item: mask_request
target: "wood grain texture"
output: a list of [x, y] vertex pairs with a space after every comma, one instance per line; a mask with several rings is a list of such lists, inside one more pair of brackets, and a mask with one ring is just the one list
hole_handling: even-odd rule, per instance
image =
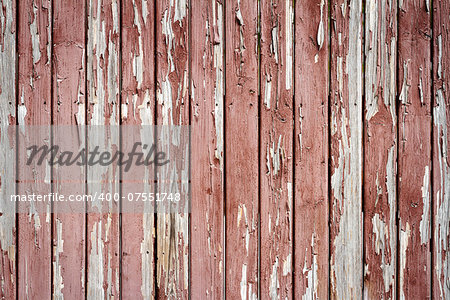
[[[189, 125], [189, 64], [188, 60], [189, 48], [189, 12], [187, 0], [172, 1], [164, 0], [156, 2], [156, 41], [157, 107], [157, 124], [165, 126], [172, 125]], [[171, 298], [184, 299], [188, 298], [189, 280], [189, 217], [187, 213], [166, 213], [163, 208], [157, 216], [156, 236], [157, 240], [157, 272], [158, 298]], [[179, 181], [188, 179], [183, 176], [183, 172], [172, 174], [161, 172], [159, 168], [157, 192], [168, 192], [166, 183], [174, 178]], [[171, 155], [170, 149], [166, 151], [167, 155]], [[168, 144], [164, 140], [162, 144]]]
[[398, 183], [399, 219], [399, 293], [400, 298], [429, 298], [431, 289], [430, 238], [431, 185], [430, 181], [431, 163], [431, 69], [430, 44], [431, 32], [429, 3], [425, 1], [416, 3], [407, 1], [399, 1], [398, 58], [398, 74], [397, 87], [399, 95], [399, 129], [398, 138], [399, 142]]
[[259, 276], [258, 271], [258, 232], [259, 228], [258, 169], [258, 78], [258, 6], [256, 1], [226, 1], [225, 11], [226, 69], [225, 126], [226, 147], [225, 145], [226, 201], [225, 213], [226, 217], [226, 279], [225, 294], [232, 299], [254, 299], [258, 297]]
[[260, 87], [260, 104], [261, 109], [259, 134], [260, 138], [260, 155], [259, 159], [260, 177], [260, 219], [261, 225], [260, 260], [261, 298], [281, 299], [292, 298], [292, 252], [293, 240], [292, 236], [293, 174], [293, 72], [294, 31], [293, 26], [294, 10], [292, 1], [260, 1], [261, 48]]
[[215, 0], [210, 2], [196, 1], [191, 1], [192, 35], [193, 39], [191, 51], [192, 55], [191, 65], [192, 69], [191, 91], [192, 161], [192, 166], [196, 166], [192, 176], [191, 217], [191, 278], [191, 299], [223, 299], [224, 261], [224, 173], [223, 169], [224, 159], [224, 105], [224, 1]]
[[[64, 130], [69, 125], [78, 125], [85, 124], [85, 62], [85, 3], [81, 1], [53, 0], [53, 31], [52, 35], [53, 43], [53, 72], [52, 76], [53, 88], [53, 124], [59, 126]], [[74, 210], [79, 208], [66, 203], [54, 203], [53, 230], [52, 242], [53, 246], [53, 299], [62, 299], [66, 297], [73, 299], [81, 299], [85, 297], [85, 237], [85, 215]], [[75, 167], [70, 171], [61, 172], [54, 168], [54, 192], [65, 195], [86, 193], [85, 182], [86, 172], [83, 167]], [[55, 145], [70, 141], [75, 141], [79, 138], [71, 130], [70, 135], [63, 136], [59, 135], [52, 140]]]
[[15, 155], [14, 141], [9, 140], [7, 129], [16, 125], [16, 77], [15, 75], [18, 71], [16, 67], [16, 1], [2, 0], [0, 12], [0, 124], [1, 128], [0, 135], [0, 239], [0, 246], [1, 250], [0, 255], [0, 279], [1, 283], [0, 292], [1, 299], [16, 298], [16, 238], [16, 216], [15, 204], [7, 201], [7, 197], [15, 192], [16, 188], [15, 180], [16, 176], [14, 171], [15, 167], [12, 159]]
[[[123, 126], [139, 126], [143, 127], [155, 124], [155, 52], [155, 38], [154, 34], [155, 20], [154, 1], [136, 0], [134, 1], [122, 1], [122, 113], [121, 117]], [[155, 216], [151, 214], [132, 213], [124, 209], [121, 226], [122, 250], [122, 298], [149, 299], [155, 297], [155, 263], [154, 259], [155, 245]], [[131, 174], [122, 172], [122, 193], [126, 198], [128, 193], [139, 192], [154, 192], [153, 185], [149, 181], [154, 179], [140, 167]], [[136, 178], [143, 178], [142, 183], [132, 182]], [[131, 146], [122, 143], [123, 152]], [[148, 142], [146, 138], [142, 137], [141, 142]]]
[[[22, 127], [19, 131], [20, 139], [18, 151], [18, 177], [22, 180], [18, 181], [18, 194], [47, 194], [51, 192], [50, 180], [50, 169], [45, 165], [26, 165], [27, 153], [26, 147], [32, 145], [50, 144], [51, 107], [51, 7], [51, 1], [22, 0], [18, 2], [18, 11], [20, 16], [18, 25], [19, 83], [18, 92], [20, 96], [18, 106], [20, 125], [30, 125], [30, 127]], [[38, 203], [19, 203], [18, 238], [20, 242], [18, 246], [18, 298], [24, 299], [31, 298], [51, 298], [51, 292], [51, 239], [51, 228], [50, 205], [48, 201]], [[36, 134], [38, 126], [42, 126], [42, 134]]]
[[396, 0], [390, 3], [367, 0], [365, 4], [365, 87], [364, 132], [364, 176], [363, 180], [364, 194], [364, 262], [365, 266], [364, 281], [364, 296], [370, 299], [381, 297], [394, 299], [396, 295], [397, 241], [397, 224], [396, 220], [397, 204], [396, 188], [397, 164], [397, 130], [396, 87], [397, 55], [397, 5]]
[[434, 299], [450, 299], [450, 285], [449, 253], [450, 200], [449, 202], [450, 190], [449, 147], [449, 100], [448, 87], [450, 87], [449, 75], [450, 65], [450, 53], [448, 47], [450, 40], [450, 21], [446, 13], [450, 8], [450, 4], [446, 1], [433, 1], [433, 88], [434, 103], [433, 108], [433, 151], [432, 155], [433, 169], [432, 177], [433, 187], [433, 192], [432, 196], [433, 202], [433, 227], [431, 232], [433, 240], [433, 259], [432, 274], [433, 278], [432, 295]]
[[362, 2], [355, 0], [349, 1], [331, 1], [331, 16], [331, 89], [330, 144], [331, 166], [330, 229], [331, 251], [330, 273], [331, 281], [330, 294], [332, 299], [350, 299], [362, 297], [363, 260], [362, 253], [363, 238], [362, 215], [362, 126], [363, 92], [362, 69], [362, 38], [363, 34], [362, 19]]
[[295, 146], [295, 234], [294, 238], [295, 244], [294, 271], [295, 295], [310, 299], [324, 299], [328, 297], [329, 263], [329, 240], [328, 219], [329, 215], [328, 198], [328, 97], [329, 75], [327, 71], [328, 67], [329, 47], [328, 3], [324, 1], [319, 2], [309, 1], [305, 3], [296, 2], [295, 15], [295, 132], [294, 140]]
[[[92, 151], [92, 144], [99, 147], [100, 151], [111, 151], [119, 148], [119, 89], [120, 63], [119, 59], [120, 45], [120, 1], [90, 0], [88, 10], [87, 49], [87, 99], [88, 103], [87, 124], [92, 126], [88, 127], [88, 151]], [[87, 227], [87, 286], [87, 298], [92, 299], [110, 299], [119, 297], [119, 237], [120, 233], [119, 222], [119, 202], [110, 201], [105, 203], [100, 202], [88, 204]], [[119, 166], [112, 164], [103, 168], [98, 166], [87, 166], [87, 193], [92, 195], [97, 194], [119, 193]]]

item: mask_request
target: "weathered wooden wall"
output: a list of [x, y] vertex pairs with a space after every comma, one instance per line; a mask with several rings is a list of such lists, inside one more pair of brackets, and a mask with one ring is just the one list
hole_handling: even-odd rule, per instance
[[[399, 1], [351, 0], [229, 0], [0, 0], [0, 188], [0, 295], [2, 299], [225, 299], [450, 299], [450, 185], [449, 134], [450, 0]], [[52, 208], [36, 208], [26, 213], [14, 213], [20, 207], [6, 200], [6, 194], [47, 190], [61, 193], [134, 192], [137, 186], [120, 182], [130, 176], [113, 167], [96, 170], [80, 166], [67, 173], [24, 165], [25, 149], [8, 141], [7, 127], [25, 125], [191, 125], [191, 213], [120, 213], [120, 207], [97, 207], [88, 213], [50, 213]], [[147, 172], [136, 170], [142, 192], [162, 189]], [[128, 149], [116, 133], [103, 137], [94, 136], [105, 146]], [[23, 180], [25, 174], [59, 179], [42, 182]], [[89, 183], [74, 185], [66, 180], [74, 177]], [[16, 176], [12, 160], [17, 157], [19, 168]], [[20, 138], [34, 139], [19, 130]], [[176, 180], [186, 180], [184, 171]]]

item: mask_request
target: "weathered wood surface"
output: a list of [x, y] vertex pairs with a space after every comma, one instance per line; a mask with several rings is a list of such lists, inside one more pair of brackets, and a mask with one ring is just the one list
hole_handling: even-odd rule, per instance
[[[91, 0], [87, 1], [35, 0], [2, 0], [0, 12], [0, 189], [1, 298], [108, 299], [236, 299], [355, 299], [445, 299], [450, 298], [448, 258], [450, 217], [449, 210], [450, 177], [448, 158], [448, 67], [450, 63], [448, 1], [367, 1], [217, 0], [205, 1], [183, 0]], [[53, 124], [56, 133], [59, 125], [121, 125], [121, 132], [95, 137], [92, 129], [87, 137], [126, 152], [132, 150], [126, 126], [169, 125], [191, 125], [191, 179], [186, 167], [177, 173], [138, 167], [128, 174], [116, 166], [99, 169], [75, 167], [70, 172], [24, 165], [27, 151], [19, 145], [35, 139], [19, 129], [18, 142], [7, 132], [17, 124]], [[178, 191], [185, 191], [187, 180], [191, 180], [191, 213], [141, 213], [153, 204], [131, 208], [127, 202], [88, 206], [89, 214], [80, 211], [80, 206], [54, 203], [48, 209], [41, 203], [20, 214], [11, 213], [24, 205], [6, 201], [9, 194], [47, 190], [63, 194], [110, 193], [165, 192], [168, 179], [176, 178]], [[81, 147], [85, 137], [79, 132], [72, 136], [49, 135], [47, 141], [56, 144], [78, 139]], [[142, 134], [136, 138], [143, 143], [153, 143], [155, 136]], [[164, 146], [164, 132], [157, 131], [156, 142]], [[16, 182], [14, 158], [16, 154], [19, 174]]]
[[[32, 125], [28, 127], [24, 127], [18, 132], [21, 136], [18, 151], [19, 178], [17, 190], [19, 194], [50, 193], [51, 189], [50, 181], [45, 179], [50, 178], [49, 169], [44, 166], [32, 165], [27, 167], [25, 145], [45, 143], [49, 144], [50, 138], [51, 110], [51, 31], [51, 19], [52, 9], [50, 1], [35, 1], [19, 1], [17, 7], [20, 15], [29, 17], [19, 19], [18, 30], [18, 49], [19, 58], [18, 62], [19, 82], [18, 92], [20, 96], [18, 104], [19, 120], [19, 125]], [[22, 242], [18, 244], [18, 298], [51, 298], [51, 283], [48, 279], [51, 275], [52, 270], [51, 265], [51, 226], [50, 203], [19, 203], [18, 228], [18, 239]], [[32, 134], [35, 129], [33, 125], [44, 126], [42, 134]]]
[[450, 20], [445, 12], [450, 10], [450, 3], [446, 1], [433, 1], [433, 38], [432, 42], [433, 60], [433, 100], [433, 129], [432, 159], [433, 171], [431, 180], [433, 182], [431, 198], [433, 202], [432, 211], [433, 217], [433, 227], [430, 233], [433, 243], [432, 247], [433, 251], [432, 255], [433, 263], [431, 271], [432, 273], [432, 294], [434, 299], [450, 299], [450, 276], [449, 259], [450, 241], [449, 237], [450, 233], [449, 229], [450, 223], [450, 187], [449, 150], [449, 107], [450, 101], [448, 88], [450, 87], [449, 73], [450, 69], [450, 54], [448, 46], [450, 41]]
[[431, 181], [431, 107], [431, 41], [430, 4], [426, 1], [417, 3], [406, 1], [399, 1], [398, 28], [398, 77], [397, 84], [399, 105], [398, 120], [398, 210], [399, 242], [397, 248], [399, 259], [399, 297], [408, 299], [413, 298], [425, 299], [431, 297], [431, 255], [430, 250], [431, 228]]
[[[174, 125], [189, 125], [189, 78], [190, 74], [189, 65], [189, 14], [188, 3], [182, 0], [178, 1], [161, 0], [156, 2], [156, 97], [156, 124], [165, 126]], [[167, 298], [187, 299], [189, 286], [189, 215], [185, 213], [167, 213], [163, 208], [157, 216], [156, 233], [157, 260], [156, 264], [157, 288], [157, 299]], [[173, 175], [171, 170], [167, 172], [161, 171], [161, 180], [157, 183], [156, 192], [167, 192], [165, 181], [174, 178], [178, 181], [185, 180], [181, 171]], [[157, 140], [161, 139], [158, 132]], [[166, 147], [165, 152], [171, 152]]]
[[[121, 1], [122, 9], [122, 49], [122, 81], [121, 118], [123, 126], [145, 126], [155, 124], [155, 23], [155, 12], [153, 3], [146, 0], [136, 0], [134, 1]], [[121, 264], [122, 268], [121, 279], [121, 294], [123, 298], [142, 299], [154, 298], [156, 289], [155, 284], [155, 214], [143, 214], [128, 212], [122, 213], [121, 224], [121, 239], [122, 243]], [[122, 195], [126, 196], [130, 192], [154, 192], [153, 185], [149, 183], [154, 178], [142, 169], [138, 169], [132, 173], [122, 173]], [[131, 146], [122, 142], [121, 147], [124, 151]], [[141, 183], [131, 182], [136, 178], [143, 179]], [[143, 137], [141, 142], [151, 142]]]
[[362, 74], [363, 58], [362, 40], [363, 36], [362, 15], [362, 2], [357, 0], [349, 1], [331, 1], [331, 79], [330, 110], [331, 114], [329, 123], [330, 137], [331, 177], [330, 206], [330, 279], [331, 283], [330, 294], [332, 299], [349, 299], [358, 298], [362, 296], [363, 271], [362, 174], [363, 157], [362, 152], [362, 140], [363, 124], [362, 120], [363, 98], [363, 78]]
[[224, 104], [224, 75], [225, 71], [224, 62], [224, 1], [216, 0], [212, 1], [192, 1], [191, 14], [192, 18], [191, 27], [193, 37], [198, 37], [191, 42], [191, 110], [192, 144], [197, 146], [192, 148], [192, 165], [198, 166], [192, 174], [192, 199], [198, 199], [191, 202], [191, 278], [191, 299], [222, 299], [224, 296], [222, 287], [225, 274], [224, 256], [225, 250], [224, 235], [224, 118], [223, 108]]
[[[87, 14], [88, 22], [87, 27], [87, 125], [91, 125], [87, 130], [88, 152], [93, 150], [89, 143], [100, 146], [100, 151], [119, 148], [119, 111], [120, 41], [120, 1], [98, 0], [90, 0]], [[87, 287], [87, 299], [109, 299], [119, 297], [120, 261], [119, 250], [119, 203], [114, 201], [87, 204], [88, 211], [86, 223], [87, 228], [86, 243]], [[110, 193], [114, 194], [119, 192], [119, 169], [117, 165], [102, 167], [87, 167], [87, 193], [92, 194]], [[108, 125], [112, 126], [107, 130]]]
[[303, 4], [295, 1], [295, 59], [294, 68], [295, 92], [294, 119], [295, 129], [294, 142], [295, 182], [293, 199], [294, 203], [293, 219], [294, 227], [295, 256], [293, 258], [294, 266], [294, 294], [309, 299], [324, 299], [328, 297], [329, 289], [329, 238], [328, 217], [329, 213], [328, 196], [329, 191], [328, 164], [329, 151], [328, 142], [328, 107], [329, 75], [327, 71], [329, 58], [328, 3], [324, 1], [319, 2], [311, 1]]
[[[78, 125], [85, 124], [86, 78], [85, 74], [86, 60], [85, 30], [86, 14], [84, 2], [77, 1], [53, 0], [52, 66], [52, 116], [55, 129], [60, 125], [67, 129], [69, 125]], [[60, 213], [54, 213], [52, 220], [53, 271], [52, 282], [53, 290], [52, 294], [54, 299], [61, 299], [68, 297], [79, 300], [85, 296], [86, 286], [86, 218], [84, 214], [74, 211], [77, 207], [73, 207], [60, 203], [54, 203], [53, 210]], [[81, 194], [86, 193], [86, 187], [84, 183], [86, 172], [84, 166], [79, 167], [74, 166], [69, 174], [66, 170], [62, 172], [53, 167], [53, 191], [62, 194]], [[69, 140], [76, 141], [78, 137], [75, 132], [70, 131], [72, 136], [59, 135], [52, 139], [54, 145], [63, 144]], [[71, 180], [76, 181], [75, 185]]]
[[364, 231], [364, 296], [369, 299], [373, 299], [381, 297], [395, 299], [397, 292], [397, 224], [396, 217], [397, 211], [396, 182], [397, 170], [396, 166], [397, 156], [397, 111], [396, 106], [397, 40], [397, 2], [393, 1], [389, 3], [367, 0], [365, 5], [366, 9], [365, 18], [365, 82], [364, 133], [363, 137], [364, 145], [364, 175], [363, 179]]
[[0, 123], [1, 127], [0, 138], [0, 195], [1, 199], [0, 208], [0, 245], [1, 251], [0, 268], [1, 272], [0, 279], [1, 284], [0, 291], [0, 297], [3, 299], [14, 298], [17, 296], [16, 292], [17, 278], [16, 261], [17, 257], [16, 246], [16, 215], [15, 204], [8, 201], [6, 198], [16, 190], [16, 177], [14, 171], [15, 167], [12, 159], [15, 154], [14, 143], [10, 143], [7, 131], [8, 128], [13, 128], [17, 123], [17, 109], [16, 78], [15, 74], [18, 72], [16, 62], [17, 57], [16, 48], [16, 42], [17, 2], [8, 0], [2, 0], [0, 14]]
[[284, 299], [292, 297], [292, 276], [293, 220], [292, 216], [293, 192], [293, 124], [293, 63], [294, 37], [293, 24], [294, 10], [292, 1], [261, 1], [261, 42], [261, 60], [260, 75], [261, 81], [260, 114], [260, 155], [259, 159], [260, 175], [260, 231], [260, 262], [261, 298]]
[[258, 35], [258, 3], [253, 1], [246, 1], [235, 0], [225, 2], [225, 41], [226, 73], [225, 110], [225, 136], [226, 140], [225, 149], [225, 216], [226, 220], [225, 277], [225, 289], [226, 297], [233, 299], [258, 299], [260, 280], [258, 269], [259, 252], [258, 245], [259, 227], [259, 188], [258, 125], [258, 72], [259, 58]]

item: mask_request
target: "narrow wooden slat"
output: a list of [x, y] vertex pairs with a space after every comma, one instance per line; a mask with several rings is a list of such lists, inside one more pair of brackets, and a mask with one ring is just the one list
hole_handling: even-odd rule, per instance
[[[87, 79], [88, 85], [87, 96], [88, 103], [87, 124], [92, 126], [88, 127], [88, 151], [92, 151], [94, 146], [100, 146], [100, 151], [111, 151], [119, 148], [119, 75], [120, 63], [119, 59], [120, 43], [120, 1], [89, 0], [88, 15], [87, 48]], [[119, 297], [119, 201], [99, 202], [88, 204], [89, 208], [87, 219], [87, 299], [107, 299]], [[103, 168], [97, 165], [87, 167], [87, 193], [94, 195], [104, 195], [104, 199], [119, 192], [119, 168], [115, 163]]]
[[226, 144], [225, 148], [226, 200], [226, 227], [225, 231], [226, 241], [226, 283], [225, 292], [228, 299], [253, 299], [257, 297], [259, 280], [258, 271], [258, 232], [259, 228], [258, 173], [258, 95], [258, 3], [254, 1], [244, 1], [235, 0], [227, 1], [225, 6], [226, 74], [225, 121], [225, 130]]
[[397, 204], [396, 188], [397, 134], [396, 98], [397, 34], [397, 5], [396, 0], [390, 3], [367, 0], [365, 18], [365, 87], [364, 136], [364, 176], [363, 180], [364, 192], [364, 261], [365, 265], [364, 290], [364, 295], [370, 299], [378, 298], [383, 295], [387, 299], [394, 299], [396, 295], [397, 249], [397, 226], [396, 222]]
[[[123, 133], [128, 133], [127, 126], [146, 126], [154, 124], [155, 100], [155, 43], [154, 30], [155, 18], [154, 3], [143, 0], [122, 1], [122, 115]], [[122, 215], [122, 297], [134, 299], [149, 299], [155, 297], [155, 276], [154, 272], [155, 266], [154, 255], [155, 231], [154, 214], [135, 214], [125, 209]], [[154, 192], [148, 182], [154, 178], [140, 168], [136, 168], [133, 175], [123, 172], [122, 195], [127, 199], [128, 193], [141, 192]], [[143, 178], [142, 183], [127, 183], [133, 178]], [[131, 147], [123, 143], [122, 150]]]
[[362, 19], [362, 2], [357, 0], [349, 1], [331, 1], [331, 16], [331, 98], [330, 135], [331, 157], [330, 237], [331, 257], [330, 265], [331, 279], [330, 294], [333, 299], [362, 298], [363, 259], [362, 220], [362, 128], [362, 38], [363, 34]]
[[260, 21], [261, 31], [261, 66], [260, 70], [261, 86], [261, 98], [259, 104], [261, 108], [260, 144], [260, 155], [259, 159], [260, 179], [261, 261], [261, 298], [284, 299], [292, 297], [292, 237], [293, 153], [293, 64], [294, 36], [293, 25], [294, 11], [292, 1], [260, 1], [261, 13]]
[[326, 1], [318, 2], [314, 1], [300, 2], [296, 1], [295, 16], [295, 132], [294, 140], [295, 144], [295, 236], [294, 279], [296, 296], [302, 296], [307, 299], [326, 299], [328, 295], [329, 262], [328, 201], [328, 79], [329, 44], [328, 39], [328, 5]]
[[[44, 165], [27, 165], [27, 146], [49, 144], [51, 116], [51, 2], [47, 0], [39, 1], [20, 0], [18, 4], [19, 19], [18, 30], [19, 80], [19, 101], [20, 123], [31, 126], [22, 128], [19, 133], [24, 144], [19, 143], [18, 154], [18, 179], [18, 194], [47, 194], [51, 192], [50, 181], [45, 181], [46, 178], [50, 178], [49, 169]], [[51, 297], [51, 227], [50, 202], [37, 202], [35, 203], [19, 203], [18, 225], [19, 229], [18, 240], [18, 297], [22, 299], [35, 298], [47, 299]], [[42, 126], [42, 130], [38, 127]]]
[[431, 34], [429, 5], [428, 1], [420, 2], [399, 1], [398, 62], [398, 75], [397, 86], [399, 97], [399, 114], [398, 137], [399, 143], [398, 158], [399, 243], [398, 247], [399, 255], [399, 298], [429, 298], [431, 289], [430, 241], [431, 235], [430, 231], [431, 191], [430, 176], [431, 166], [431, 85], [430, 39]]
[[1, 283], [0, 294], [0, 298], [11, 299], [16, 297], [16, 242], [15, 238], [16, 226], [15, 204], [7, 199], [10, 195], [14, 194], [16, 189], [14, 168], [15, 166], [11, 158], [15, 157], [15, 152], [14, 143], [9, 143], [8, 133], [7, 128], [16, 124], [16, 46], [16, 1], [2, 0], [0, 14], [0, 123], [1, 127], [0, 138], [0, 230], [0, 246], [1, 250], [0, 267], [0, 279]]
[[432, 274], [433, 278], [432, 295], [434, 299], [450, 299], [450, 291], [449, 246], [450, 224], [450, 203], [449, 199], [450, 193], [450, 176], [449, 159], [448, 155], [449, 151], [449, 110], [450, 100], [448, 90], [450, 86], [449, 74], [450, 70], [450, 53], [448, 47], [450, 40], [450, 20], [447, 13], [450, 8], [450, 3], [447, 1], [433, 1], [433, 85], [434, 89], [433, 94], [434, 98], [433, 117], [433, 190], [433, 226], [431, 234], [433, 234], [433, 259]]
[[[69, 134], [68, 125], [85, 125], [85, 1], [68, 0], [53, 0], [53, 50], [53, 105], [53, 118], [54, 130], [67, 130]], [[67, 297], [74, 299], [81, 299], [85, 297], [85, 215], [80, 211], [73, 210], [69, 203], [54, 203], [53, 232], [53, 297], [58, 300]], [[55, 168], [53, 173], [54, 187], [54, 192], [64, 195], [77, 194], [85, 194], [85, 171], [83, 166], [71, 170], [69, 175], [66, 168], [64, 173]], [[71, 141], [75, 141], [79, 136], [65, 136], [58, 135], [53, 140], [54, 145], [64, 144], [66, 138]], [[69, 177], [74, 182], [68, 182]]]
[[[173, 1], [163, 0], [156, 3], [156, 21], [157, 92], [157, 124], [166, 126], [173, 125], [189, 125], [189, 96], [188, 92], [189, 84], [188, 39], [189, 27], [187, 1]], [[156, 235], [157, 239], [157, 272], [158, 298], [169, 298], [186, 299], [188, 295], [189, 273], [189, 219], [187, 213], [168, 213], [162, 212], [157, 215]], [[178, 180], [185, 180], [180, 172], [170, 177], [158, 178], [157, 192], [165, 193], [172, 192], [167, 190], [168, 182], [174, 178]], [[165, 153], [170, 157], [171, 153]], [[162, 142], [167, 144], [167, 140]]]
[[192, 68], [191, 93], [192, 161], [191, 235], [191, 273], [192, 279], [190, 295], [192, 299], [223, 299], [224, 255], [223, 217], [224, 213], [223, 199], [224, 185], [223, 161], [224, 133], [223, 124], [224, 68], [223, 64], [224, 54], [224, 1], [214, 0], [212, 1], [192, 1], [191, 13], [192, 23], [192, 59], [191, 64]]

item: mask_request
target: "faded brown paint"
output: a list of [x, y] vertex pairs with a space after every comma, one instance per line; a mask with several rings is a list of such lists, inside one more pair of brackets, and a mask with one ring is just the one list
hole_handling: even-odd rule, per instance
[[296, 1], [295, 14], [295, 63], [294, 67], [295, 81], [295, 134], [294, 138], [295, 148], [295, 181], [294, 192], [295, 196], [294, 217], [295, 234], [294, 238], [295, 246], [294, 271], [295, 295], [304, 297], [308, 299], [327, 299], [329, 274], [328, 269], [329, 259], [328, 254], [329, 250], [328, 219], [329, 215], [328, 198], [328, 86], [329, 78], [327, 70], [328, 66], [329, 47], [328, 38], [328, 4], [325, 0], [320, 2], [310, 1], [303, 3]]
[[331, 284], [330, 289], [330, 295], [332, 299], [354, 299], [362, 297], [363, 262], [362, 251], [363, 246], [362, 233], [362, 125], [362, 91], [363, 85], [362, 78], [362, 38], [363, 34], [362, 19], [362, 2], [358, 0], [344, 1], [331, 1], [331, 58], [330, 133], [331, 178], [330, 205], [330, 273]]
[[364, 280], [364, 295], [370, 299], [382, 297], [389, 299], [396, 299], [397, 237], [397, 224], [396, 220], [397, 204], [396, 188], [397, 162], [397, 131], [396, 102], [397, 42], [397, 1], [390, 3], [367, 0], [365, 14], [365, 100], [364, 123], [364, 176], [363, 180], [364, 194], [364, 261], [365, 265]]
[[447, 13], [450, 8], [448, 1], [433, 1], [433, 85], [434, 89], [433, 94], [434, 99], [433, 112], [433, 178], [433, 192], [432, 196], [433, 202], [433, 227], [430, 233], [433, 241], [433, 265], [431, 270], [433, 278], [432, 295], [434, 299], [446, 299], [450, 298], [450, 288], [449, 284], [450, 276], [450, 270], [448, 265], [449, 259], [449, 234], [450, 218], [449, 213], [450, 209], [449, 204], [450, 187], [449, 152], [449, 107], [450, 101], [448, 91], [450, 84], [449, 78], [450, 64], [450, 54], [448, 46], [450, 45], [450, 20]]
[[259, 281], [258, 268], [258, 230], [259, 226], [258, 179], [258, 107], [258, 32], [257, 20], [258, 16], [258, 6], [256, 1], [227, 1], [225, 6], [226, 74], [225, 121], [225, 131], [226, 141], [225, 145], [226, 201], [225, 207], [226, 221], [226, 248], [225, 253], [226, 269], [225, 292], [228, 299], [252, 299], [257, 298]]
[[420, 2], [400, 1], [399, 5], [398, 58], [398, 75], [397, 86], [399, 97], [399, 125], [398, 138], [399, 142], [398, 163], [399, 238], [399, 296], [406, 299], [415, 298], [425, 299], [430, 297], [431, 285], [430, 242], [431, 234], [430, 230], [431, 192], [430, 174], [431, 170], [431, 79], [430, 46], [431, 31], [429, 5], [427, 1]]
[[[156, 85], [157, 101], [157, 125], [189, 125], [189, 65], [188, 61], [189, 45], [189, 12], [187, 2], [183, 0], [175, 1], [164, 0], [156, 2], [156, 67], [157, 81]], [[189, 217], [187, 213], [158, 213], [157, 218], [156, 234], [157, 242], [157, 268], [156, 272], [158, 289], [157, 298], [171, 298], [184, 299], [188, 298], [189, 272], [188, 268], [189, 262]], [[159, 178], [157, 192], [170, 192], [165, 189], [164, 181], [171, 178]], [[179, 180], [185, 180], [180, 172], [172, 175]]]
[[[53, 72], [52, 76], [53, 88], [53, 125], [66, 125], [85, 124], [85, 7], [84, 2], [72, 0], [53, 0], [53, 51], [52, 55]], [[64, 202], [64, 210], [69, 212], [55, 213], [53, 217], [53, 235], [52, 239], [53, 251], [53, 297], [58, 300], [66, 296], [75, 299], [85, 298], [85, 215], [78, 212], [71, 212], [72, 207]], [[54, 169], [54, 192], [66, 195], [73, 194], [85, 194], [85, 170], [79, 167], [64, 173]], [[74, 141], [79, 136], [68, 136], [64, 138]], [[56, 138], [53, 144], [62, 144]], [[68, 180], [76, 180], [76, 184]]]
[[[155, 20], [154, 3], [144, 0], [137, 0], [133, 1], [122, 1], [122, 103], [121, 116], [124, 127], [140, 125], [145, 126], [155, 124], [154, 116], [155, 112], [155, 41], [154, 32]], [[129, 213], [125, 211], [122, 215], [121, 231], [122, 245], [122, 282], [121, 291], [124, 298], [141, 299], [148, 299], [155, 297], [155, 263], [154, 259], [155, 243], [155, 216], [151, 214]], [[122, 172], [122, 195], [126, 196], [130, 192], [143, 192], [153, 187], [147, 182], [152, 178], [147, 178], [144, 171], [139, 167], [133, 175]], [[141, 178], [145, 180], [141, 185], [136, 182], [129, 184], [128, 179]], [[126, 152], [127, 145], [122, 143], [121, 147]]]
[[1, 127], [0, 138], [0, 230], [0, 295], [1, 299], [16, 298], [16, 280], [17, 276], [16, 263], [16, 216], [15, 204], [7, 201], [7, 197], [16, 190], [14, 167], [12, 158], [15, 154], [15, 141], [11, 140], [6, 129], [16, 125], [16, 111], [17, 107], [16, 96], [16, 77], [15, 75], [18, 71], [16, 67], [16, 1], [2, 0], [0, 14], [0, 123]]
[[261, 298], [284, 299], [292, 297], [292, 220], [293, 184], [293, 82], [293, 61], [294, 39], [293, 24], [294, 10], [292, 1], [260, 1], [261, 15], [261, 56], [260, 79], [261, 99], [259, 104], [261, 113], [259, 169], [260, 175], [260, 186], [261, 258]]
[[[19, 84], [19, 125], [51, 125], [51, 117], [51, 5], [51, 1], [20, 0], [18, 4], [19, 16], [28, 16], [28, 18], [21, 17], [18, 24]], [[45, 298], [51, 297], [51, 239], [51, 228], [50, 203], [19, 203], [19, 211], [28, 213], [19, 213], [18, 218], [18, 238], [20, 242], [18, 246], [18, 298], [22, 299]], [[18, 151], [18, 158], [19, 170], [17, 177], [23, 180], [18, 183], [18, 194], [51, 193], [50, 181], [44, 180], [50, 176], [45, 165], [26, 165], [27, 151], [24, 145], [42, 144], [50, 140], [50, 128], [46, 129], [47, 135], [35, 135], [27, 131], [32, 128], [23, 127], [19, 132], [21, 136]], [[33, 173], [33, 177], [28, 176]]]
[[[120, 12], [120, 1], [91, 0], [88, 8], [87, 55], [87, 94], [88, 98], [87, 125], [95, 125], [88, 129], [88, 138], [87, 151], [91, 151], [89, 147], [89, 142], [93, 142], [102, 149], [119, 149], [119, 90]], [[88, 204], [87, 227], [87, 279], [87, 299], [106, 299], [119, 298], [119, 233], [119, 204], [115, 200], [103, 203]], [[115, 164], [105, 168], [87, 167], [87, 193], [92, 194], [110, 193], [113, 195], [119, 192], [119, 169]], [[110, 128], [105, 136], [97, 136], [96, 128]], [[100, 127], [96, 125], [113, 125], [110, 127]]]
[[192, 166], [196, 166], [192, 176], [191, 219], [191, 295], [192, 299], [223, 299], [224, 261], [224, 206], [223, 202], [224, 184], [223, 162], [224, 128], [223, 120], [224, 84], [224, 1], [215, 0], [211, 1], [191, 1], [192, 29], [192, 52], [191, 105], [192, 147]]

